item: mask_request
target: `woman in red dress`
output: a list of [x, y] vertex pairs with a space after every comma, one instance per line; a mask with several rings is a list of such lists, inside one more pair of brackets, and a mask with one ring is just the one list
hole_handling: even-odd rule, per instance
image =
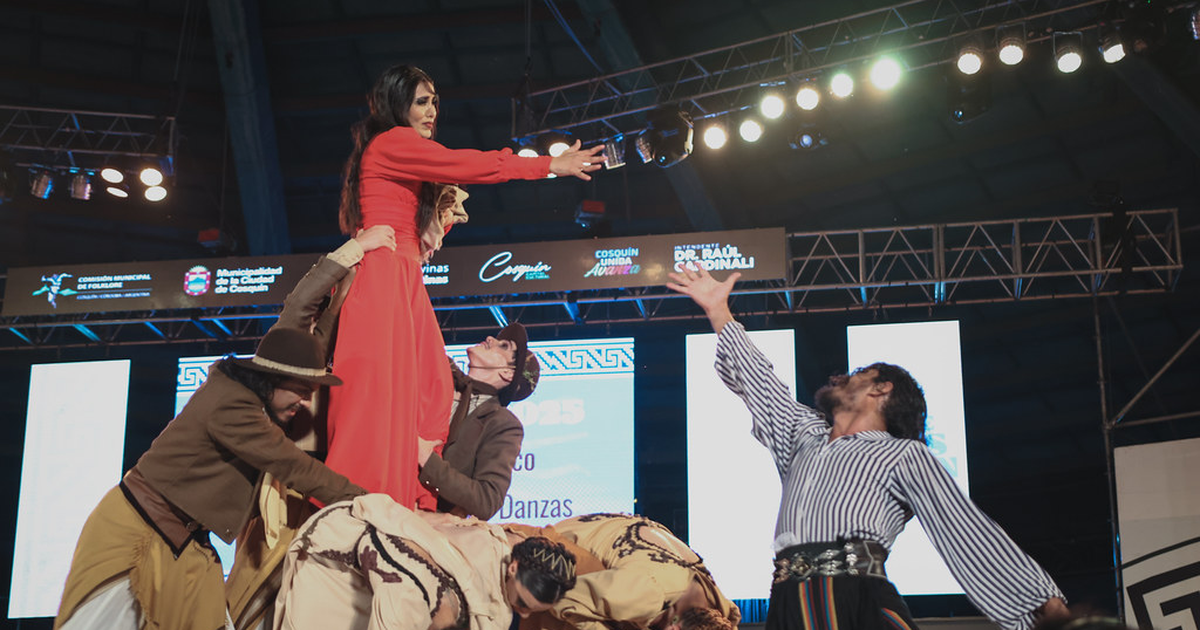
[[372, 250], [363, 258], [341, 312], [333, 365], [346, 384], [331, 396], [328, 417], [329, 451], [326, 464], [369, 491], [387, 493], [403, 506], [435, 509], [436, 501], [418, 484], [417, 437], [443, 442], [447, 435], [453, 386], [446, 362], [443, 338], [423, 283], [421, 235], [432, 222], [442, 182], [471, 184], [545, 178], [548, 174], [571, 175], [587, 180], [603, 163], [602, 146], [582, 151], [579, 144], [558, 157], [521, 158], [509, 151], [450, 150], [434, 141], [439, 103], [430, 77], [418, 68], [402, 65], [385, 70], [369, 94], [370, 115], [354, 127], [355, 149], [347, 162], [339, 217], [342, 230], [349, 234], [374, 225], [391, 225], [395, 230], [397, 248]]

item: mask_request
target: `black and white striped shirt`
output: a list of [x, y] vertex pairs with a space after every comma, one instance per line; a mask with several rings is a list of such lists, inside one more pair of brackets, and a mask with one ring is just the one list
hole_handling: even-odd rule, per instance
[[730, 322], [723, 327], [717, 345], [716, 370], [727, 387], [744, 401], [753, 416], [753, 436], [770, 450], [782, 481], [782, 499], [775, 532], [776, 551], [792, 545], [855, 538], [875, 540], [890, 548], [906, 523], [915, 513], [934, 545], [973, 603], [992, 621], [1009, 630], [1030, 628], [1034, 622], [1033, 611], [1052, 597], [1063, 597], [1053, 580], [959, 489], [952, 478], [923, 442], [897, 438], [884, 431], [864, 431], [830, 440], [830, 428], [818, 412], [796, 401], [764, 355], [752, 343], [740, 322]]

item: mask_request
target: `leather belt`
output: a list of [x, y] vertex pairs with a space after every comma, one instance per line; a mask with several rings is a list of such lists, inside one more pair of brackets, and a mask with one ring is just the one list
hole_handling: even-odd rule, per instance
[[872, 576], [886, 579], [884, 564], [888, 554], [887, 549], [880, 543], [870, 540], [852, 540], [840, 542], [801, 544], [789, 547], [778, 553], [775, 562], [774, 583], [790, 580], [802, 581], [814, 576]]
[[208, 545], [206, 529], [197, 521], [171, 503], [160, 493], [154, 489], [135, 466], [123, 478], [120, 484], [122, 491], [142, 517], [153, 527], [170, 547], [177, 558], [190, 539], [195, 539], [203, 545]]

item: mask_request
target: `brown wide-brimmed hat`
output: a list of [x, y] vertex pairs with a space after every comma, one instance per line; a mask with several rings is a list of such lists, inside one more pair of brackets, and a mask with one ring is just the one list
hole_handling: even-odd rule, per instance
[[316, 384], [336, 386], [343, 384], [342, 380], [328, 371], [326, 364], [325, 353], [320, 340], [312, 334], [300, 329], [284, 327], [273, 327], [264, 336], [260, 342], [255, 355], [251, 358], [235, 360], [240, 366], [261, 372], [280, 375]]
[[503, 405], [507, 405], [511, 402], [524, 400], [534, 392], [540, 377], [540, 363], [536, 355], [528, 350], [528, 336], [524, 326], [518, 323], [513, 323], [505, 327], [496, 335], [497, 339], [513, 341], [516, 345], [514, 378], [510, 383], [498, 391], [499, 402]]

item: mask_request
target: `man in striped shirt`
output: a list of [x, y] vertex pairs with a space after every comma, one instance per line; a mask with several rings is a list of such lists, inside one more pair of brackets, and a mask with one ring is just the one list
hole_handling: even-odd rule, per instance
[[918, 515], [932, 542], [975, 606], [1004, 630], [1027, 630], [1043, 617], [1068, 614], [1060, 590], [1042, 568], [1026, 554], [961, 491], [924, 442], [926, 408], [922, 390], [903, 367], [878, 363], [832, 379], [815, 394], [819, 412], [796, 401], [728, 308], [728, 297], [740, 274], [735, 272], [719, 283], [702, 268], [670, 274], [669, 288], [689, 296], [704, 310], [718, 336], [716, 368], [725, 385], [747, 405], [753, 418], [752, 435], [770, 451], [782, 480], [782, 499], [775, 532], [776, 568], [767, 621], [768, 630], [914, 629], [910, 612], [882, 569], [888, 552], [909, 519]]

